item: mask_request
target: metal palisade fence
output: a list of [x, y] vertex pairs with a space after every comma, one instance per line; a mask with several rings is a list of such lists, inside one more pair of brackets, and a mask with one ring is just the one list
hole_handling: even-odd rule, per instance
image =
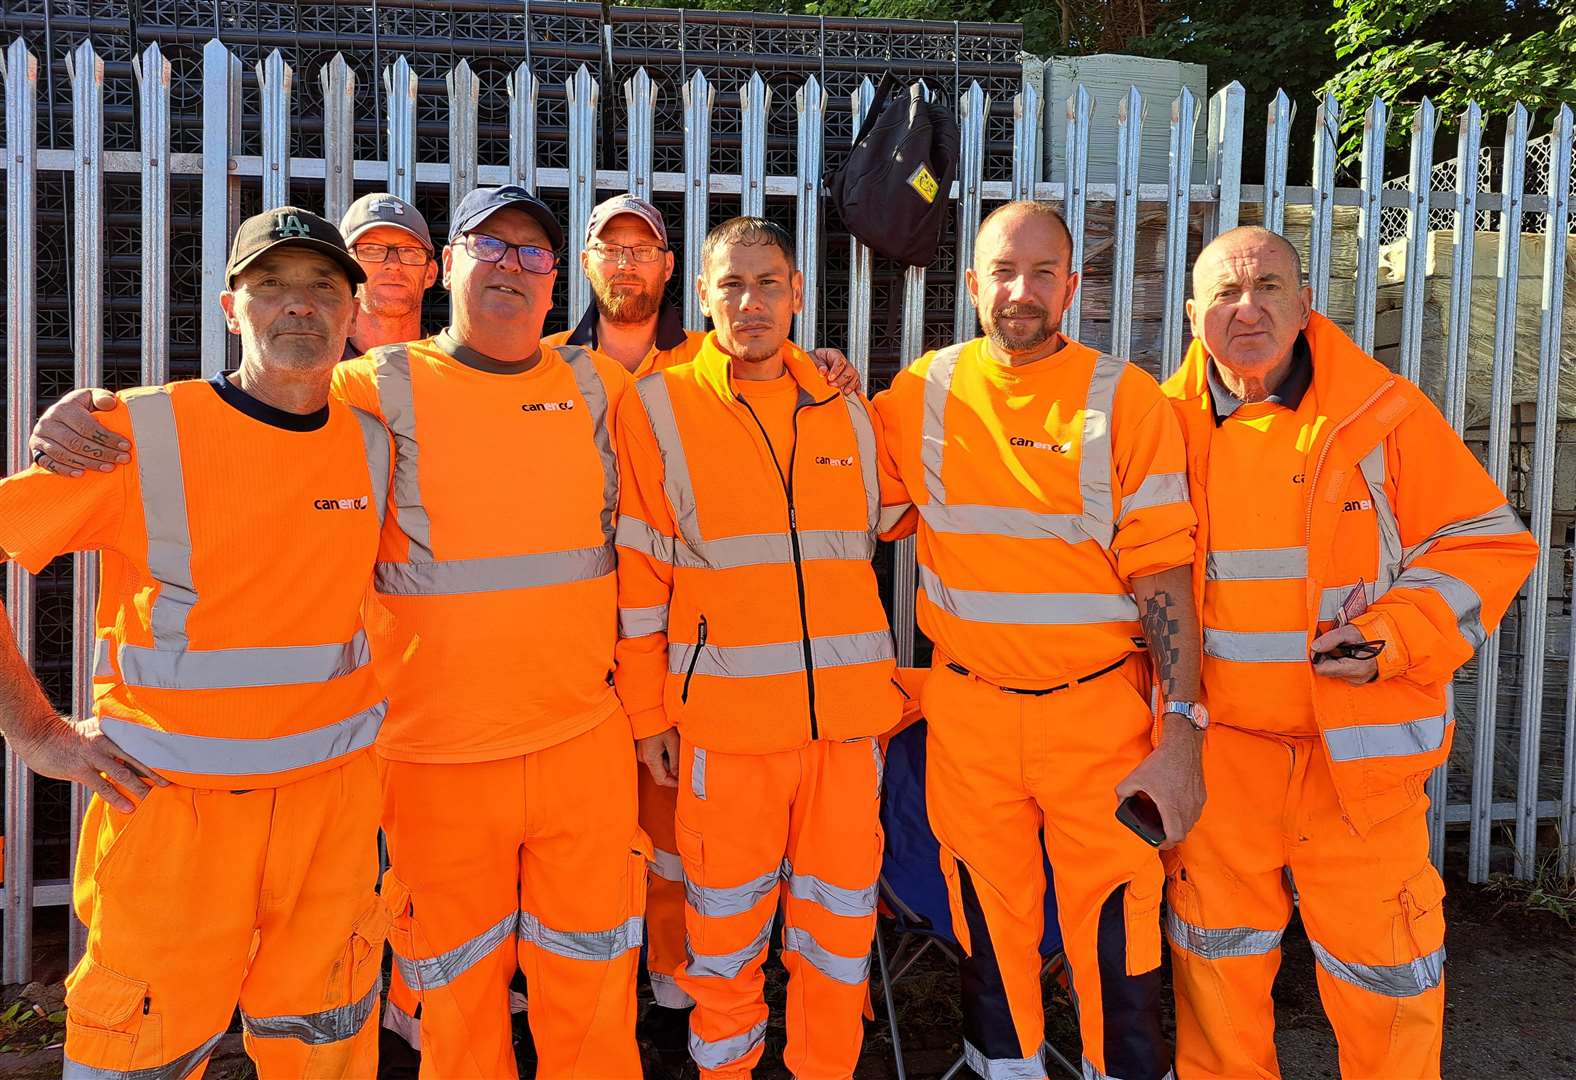
[[[907, 270], [893, 318], [873, 304], [871, 251], [848, 243], [846, 325], [822, 320], [820, 305], [809, 302], [795, 329], [800, 345], [840, 344], [869, 383], [875, 349], [894, 343], [903, 363], [936, 344], [926, 316], [938, 302], [951, 307], [956, 338], [978, 333], [963, 277], [981, 214], [1008, 198], [1048, 199], [1064, 208], [1085, 286], [1064, 320], [1065, 331], [1165, 375], [1175, 369], [1189, 338], [1184, 310], [1191, 259], [1209, 238], [1242, 222], [1284, 231], [1304, 255], [1316, 306], [1346, 326], [1360, 346], [1427, 388], [1528, 521], [1545, 553], [1506, 622], [1456, 682], [1456, 752], [1429, 782], [1434, 860], [1444, 862], [1446, 827], [1466, 825], [1468, 877], [1486, 879], [1494, 836], [1509, 839], [1510, 869], [1527, 878], [1549, 857], [1570, 873], [1576, 782], [1576, 642], [1571, 633], [1570, 530], [1576, 510], [1576, 453], [1564, 463], [1561, 421], [1576, 417], [1576, 386], [1562, 385], [1573, 116], [1561, 108], [1547, 133], [1546, 177], [1527, 177], [1528, 111], [1518, 106], [1504, 120], [1503, 154], [1485, 154], [1485, 120], [1474, 105], [1459, 118], [1453, 185], [1435, 191], [1438, 117], [1425, 100], [1413, 121], [1408, 178], [1387, 184], [1383, 169], [1389, 107], [1376, 99], [1365, 114], [1358, 187], [1336, 186], [1339, 117], [1333, 96], [1316, 105], [1310, 132], [1294, 133], [1295, 107], [1283, 93], [1267, 104], [1263, 184], [1242, 182], [1246, 93], [1234, 82], [1203, 102], [1185, 88], [1174, 101], [1145, 101], [1137, 89], [1101, 102], [1082, 85], [1067, 101], [1044, 102], [1040, 66], [1030, 64], [1011, 104], [1011, 144], [987, 138], [993, 102], [978, 81], [956, 90], [963, 159], [954, 189], [956, 249], [941, 271]], [[221, 371], [233, 358], [218, 303], [228, 244], [244, 204], [278, 205], [317, 191], [331, 220], [370, 182], [410, 199], [421, 189], [446, 188], [451, 206], [472, 186], [517, 182], [563, 200], [568, 209], [568, 311], [576, 316], [591, 299], [577, 256], [594, 202], [618, 190], [682, 200], [682, 282], [694, 281], [707, 225], [733, 213], [792, 213], [808, 297], [832, 271], [826, 236], [839, 230], [822, 195], [829, 114], [841, 110], [854, 128], [874, 96], [870, 79], [834, 100], [814, 73], [794, 88], [790, 105], [760, 76], [716, 87], [700, 65], [690, 65], [674, 112], [644, 67], [618, 87], [600, 86], [595, 69], [580, 66], [564, 83], [568, 146], [561, 166], [538, 161], [536, 116], [543, 87], [527, 63], [508, 73], [507, 159], [480, 160], [477, 119], [481, 76], [463, 59], [447, 74], [447, 157], [418, 159], [418, 80], [405, 56], [386, 56], [380, 86], [361, 85], [342, 55], [320, 66], [322, 116], [296, 116], [298, 74], [277, 51], [265, 57], [249, 84], [232, 49], [215, 39], [202, 51], [201, 152], [171, 152], [170, 63], [154, 43], [135, 60], [140, 149], [104, 149], [104, 64], [88, 41], [70, 52], [71, 145], [39, 145], [39, 60], [20, 37], [5, 52], [7, 468], [28, 464], [27, 434], [36, 416], [38, 192], [40, 176], [69, 181], [72, 265], [70, 335], [76, 385], [103, 383], [106, 175], [140, 182], [141, 379], [157, 383], [170, 373], [171, 180], [200, 179], [201, 370]], [[25, 981], [31, 968], [32, 907], [68, 902], [68, 880], [35, 880], [31, 843], [33, 780], [14, 753], [6, 753], [3, 982]], [[96, 558], [75, 557], [72, 708], [90, 709]], [[925, 652], [913, 621], [913, 542], [897, 545], [891, 559], [893, 619], [901, 663]], [[1141, 182], [1142, 126], [1147, 108], [1170, 110], [1167, 182]], [[6, 605], [24, 656], [32, 657], [35, 591], [31, 575], [8, 563]], [[598, 122], [604, 93], [622, 95], [624, 162], [606, 169]], [[387, 159], [356, 157], [356, 113], [377, 107]], [[682, 171], [655, 169], [661, 121], [682, 126]], [[1115, 182], [1089, 181], [1090, 137], [1115, 138]], [[1287, 174], [1294, 136], [1313, 140], [1311, 182], [1295, 185]], [[1044, 175], [1046, 122], [1065, 126], [1065, 167]], [[791, 156], [769, 138], [769, 116], [788, 106], [797, 120]], [[321, 129], [321, 156], [291, 156], [293, 126]], [[737, 133], [738, 153], [715, 172], [714, 132]], [[262, 119], [256, 154], [241, 138], [243, 112]], [[1381, 244], [1381, 216], [1404, 215], [1392, 243]], [[685, 322], [700, 327], [698, 304], [685, 288]], [[1207, 152], [1195, 175], [1193, 146], [1202, 127]], [[72, 845], [84, 803], [78, 790], [72, 802]], [[767, 165], [792, 160], [792, 176]]]

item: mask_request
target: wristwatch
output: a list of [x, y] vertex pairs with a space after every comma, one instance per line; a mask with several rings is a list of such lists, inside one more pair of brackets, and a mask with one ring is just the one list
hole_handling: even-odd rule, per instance
[[1166, 702], [1161, 715], [1172, 714], [1183, 716], [1194, 730], [1202, 732], [1209, 726], [1210, 718], [1207, 708], [1201, 703], [1181, 700], [1175, 700]]

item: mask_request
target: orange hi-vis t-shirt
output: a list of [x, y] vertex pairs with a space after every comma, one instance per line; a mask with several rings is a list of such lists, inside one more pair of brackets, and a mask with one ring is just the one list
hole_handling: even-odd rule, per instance
[[196, 380], [120, 393], [122, 407], [98, 415], [105, 426], [132, 442], [130, 466], [65, 478], [36, 466], [0, 481], [0, 548], [35, 574], [61, 553], [99, 551], [101, 572], [96, 618], [95, 709], [107, 734], [128, 753], [173, 782], [203, 788], [240, 789], [281, 785], [333, 767], [374, 741], [386, 707], [361, 621], [376, 556], [391, 453], [386, 434], [374, 420], [335, 401], [312, 418], [280, 413], [234, 389]]
[[1290, 664], [1230, 660], [1229, 634], [1280, 632], [1302, 639], [1308, 628], [1305, 532], [1307, 473], [1313, 464], [1310, 458], [1328, 424], [1310, 389], [1295, 407], [1273, 401], [1235, 404], [1233, 411], [1219, 421], [1208, 463], [1207, 492], [1210, 546], [1202, 602], [1204, 634], [1203, 678], [1212, 719], [1229, 726], [1309, 737], [1318, 733], [1306, 658]]
[[1188, 498], [1184, 449], [1178, 424], [1154, 380], [1139, 368], [1072, 341], [1047, 358], [1016, 367], [993, 359], [983, 338], [919, 357], [873, 402], [883, 422], [886, 467], [901, 477], [918, 509], [918, 624], [945, 655], [986, 680], [1010, 687], [1041, 688], [1090, 674], [1143, 647], [1131, 580], [1192, 562], [1196, 519]]
[[786, 479], [790, 475], [795, 439], [794, 415], [798, 402], [800, 389], [792, 374], [786, 371], [781, 376], [770, 380], [750, 380], [732, 377], [730, 384], [762, 428], [775, 457], [782, 477]]
[[[656, 332], [651, 346], [631, 375], [635, 380], [651, 373], [694, 360], [707, 334], [701, 331], [686, 331], [683, 326], [681, 313], [665, 299], [659, 310]], [[594, 299], [578, 325], [572, 329], [543, 337], [543, 344], [554, 346], [577, 345], [600, 353], [597, 330], [600, 312]]]
[[407, 639], [420, 641], [413, 655], [397, 664], [389, 685], [390, 710], [377, 750], [395, 760], [453, 763], [492, 760], [536, 751], [582, 734], [621, 709], [611, 684], [617, 626], [617, 599], [612, 538], [617, 508], [617, 467], [609, 421], [631, 379], [617, 363], [583, 349], [543, 347], [540, 360], [528, 369], [498, 372], [498, 363], [467, 350], [447, 335], [379, 349], [335, 368], [335, 387], [347, 400], [381, 418], [395, 438], [394, 478], [377, 571], [377, 591], [393, 620], [371, 628], [377, 661], [401, 659]]

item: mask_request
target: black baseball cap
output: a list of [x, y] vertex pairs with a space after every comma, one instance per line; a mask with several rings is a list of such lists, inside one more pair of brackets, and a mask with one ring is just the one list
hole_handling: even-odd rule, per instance
[[551, 245], [555, 250], [564, 244], [563, 230], [550, 208], [533, 194], [522, 186], [510, 184], [489, 188], [476, 188], [464, 196], [452, 217], [448, 243], [453, 244], [464, 233], [481, 224], [496, 211], [505, 207], [517, 207], [531, 216], [545, 231]]
[[350, 254], [340, 232], [332, 223], [312, 212], [294, 206], [280, 206], [253, 216], [242, 222], [235, 236], [226, 270], [226, 287], [233, 287], [236, 276], [261, 255], [276, 248], [289, 245], [316, 251], [331, 258], [341, 266], [353, 287], [366, 281], [365, 271]]

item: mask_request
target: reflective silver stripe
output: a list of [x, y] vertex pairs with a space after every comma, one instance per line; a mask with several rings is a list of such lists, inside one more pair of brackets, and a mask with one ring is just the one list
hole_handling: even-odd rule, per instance
[[106, 638], [101, 637], [95, 640], [93, 678], [113, 678], [115, 673], [111, 658], [111, 642]]
[[1282, 548], [1227, 550], [1213, 550], [1209, 552], [1206, 565], [1206, 580], [1266, 580], [1305, 579], [1308, 572], [1307, 551], [1304, 546]]
[[831, 952], [821, 945], [808, 930], [795, 926], [785, 926], [783, 950], [799, 953], [820, 973], [831, 979], [852, 986], [861, 986], [867, 981], [869, 969], [869, 951], [856, 958]]
[[133, 431], [148, 545], [147, 552], [148, 570], [160, 587], [149, 618], [156, 647], [180, 649], [187, 646], [186, 622], [197, 596], [191, 570], [192, 550], [179, 439], [171, 396], [166, 389], [131, 396], [126, 401]]
[[1189, 503], [1189, 493], [1186, 472], [1148, 474], [1134, 492], [1123, 499], [1121, 513], [1118, 523], [1125, 522], [1131, 513], [1158, 506]]
[[[693, 668], [694, 674], [730, 678], [752, 678], [788, 674], [805, 670], [802, 641], [749, 646], [715, 646], [708, 642], [700, 651]], [[811, 659], [816, 668], [846, 666], [890, 660], [895, 656], [890, 633], [884, 630], [862, 633], [811, 638]], [[669, 642], [669, 672], [683, 675], [691, 670], [691, 659], [697, 650], [693, 643]]]
[[361, 429], [366, 456], [373, 505], [380, 528], [384, 524], [389, 489], [391, 480], [391, 449], [389, 433], [380, 420], [359, 408], [351, 407], [351, 411]]
[[394, 960], [407, 984], [413, 989], [428, 990], [446, 986], [515, 935], [519, 922], [519, 912], [511, 912], [492, 926], [456, 947], [430, 958], [408, 958], [395, 951]]
[[1374, 509], [1378, 535], [1377, 574], [1378, 592], [1382, 595], [1400, 572], [1403, 555], [1398, 523], [1385, 488], [1386, 469], [1385, 458], [1385, 446], [1382, 441], [1360, 460], [1359, 466], [1369, 490]]
[[658, 848], [653, 848], [653, 857], [649, 864], [656, 876], [671, 882], [684, 882], [685, 876], [681, 856], [677, 853]]
[[1332, 977], [1373, 993], [1392, 998], [1405, 998], [1419, 995], [1441, 984], [1445, 951], [1443, 946], [1423, 957], [1396, 965], [1367, 965], [1339, 960], [1317, 942], [1309, 940], [1319, 965]]
[[1307, 663], [1309, 659], [1307, 634], [1303, 631], [1242, 632], [1221, 630], [1205, 626], [1203, 630], [1203, 652], [1218, 659], [1245, 662]]
[[383, 1005], [382, 1027], [394, 1032], [413, 1049], [419, 1051], [421, 1047], [420, 1028], [420, 1021], [402, 1009], [393, 1001], [385, 1001]]
[[162, 1065], [126, 1070], [102, 1068], [83, 1064], [66, 1057], [63, 1064], [62, 1080], [184, 1080], [208, 1058], [223, 1037], [224, 1031], [210, 1038], [198, 1047]]
[[855, 918], [865, 917], [875, 913], [878, 883], [862, 888], [850, 888], [832, 884], [812, 875], [795, 873], [789, 860], [785, 859], [782, 865], [782, 874], [791, 895], [801, 900], [815, 903], [832, 914]]
[[919, 508], [927, 524], [937, 532], [987, 534], [1020, 538], [1057, 537], [1071, 544], [1091, 540], [1108, 547], [1114, 534], [1114, 504], [1111, 473], [1110, 416], [1117, 387], [1127, 362], [1102, 354], [1097, 357], [1086, 396], [1079, 460], [1080, 515], [1044, 514], [1019, 508], [949, 503], [942, 475], [946, 436], [945, 415], [953, 377], [964, 346], [956, 345], [936, 352], [926, 370], [921, 437], [921, 458], [928, 501]]
[[624, 638], [632, 638], [667, 631], [668, 604], [662, 604], [640, 608], [619, 608], [618, 615], [619, 635]]
[[399, 527], [409, 541], [409, 559], [417, 563], [432, 562], [431, 522], [421, 496], [418, 460], [419, 454], [409, 353], [405, 344], [371, 350], [375, 363], [375, 379], [381, 412], [388, 429], [394, 437], [395, 453], [392, 491]]
[[655, 372], [636, 381], [636, 391], [644, 407], [664, 463], [664, 491], [675, 513], [679, 534], [690, 544], [700, 543], [700, 536], [694, 490], [667, 383], [661, 372]]
[[327, 762], [370, 746], [374, 742], [387, 708], [387, 701], [382, 701], [339, 722], [299, 733], [271, 738], [218, 738], [166, 732], [106, 715], [100, 719], [101, 727], [116, 745], [151, 769], [223, 776], [242, 776], [275, 774]]
[[603, 535], [608, 544], [612, 544], [614, 536], [614, 524], [619, 498], [618, 467], [607, 420], [609, 406], [606, 388], [588, 351], [581, 347], [564, 345], [556, 347], [570, 369], [593, 424], [593, 436], [604, 473], [602, 524]]
[[867, 528], [873, 532], [877, 527], [880, 517], [880, 492], [876, 445], [874, 429], [862, 398], [858, 395], [844, 396], [844, 401], [855, 437], [863, 484], [867, 502]]
[[257, 647], [205, 650], [150, 648], [125, 644], [118, 653], [122, 680], [126, 685], [159, 689], [202, 690], [322, 683], [347, 675], [370, 663], [370, 653], [365, 633], [359, 629], [351, 641], [339, 644], [281, 647]]
[[779, 869], [775, 869], [739, 885], [728, 887], [703, 886], [690, 879], [685, 881], [686, 900], [691, 908], [704, 917], [722, 918], [743, 914], [751, 910], [764, 898], [776, 892], [780, 881]]
[[616, 558], [611, 545], [543, 553], [431, 562], [378, 562], [375, 572], [376, 586], [379, 592], [391, 595], [426, 596], [469, 594], [554, 586], [599, 578], [615, 572]]
[[872, 737], [870, 741], [874, 759], [876, 784], [877, 792], [881, 790], [883, 784], [885, 768], [884, 754], [878, 738]]
[[706, 766], [707, 762], [706, 749], [699, 747], [692, 747], [691, 787], [693, 795], [700, 800], [705, 800], [707, 796], [706, 789]]
[[1440, 715], [1407, 722], [1373, 724], [1325, 729], [1324, 736], [1332, 762], [1344, 762], [1374, 758], [1405, 756], [1432, 752], [1443, 746], [1447, 728], [1455, 722]]
[[353, 1037], [361, 1031], [378, 1003], [381, 990], [381, 972], [370, 988], [357, 1002], [311, 1014], [252, 1017], [242, 1012], [242, 1023], [247, 1034], [254, 1038], [287, 1038], [310, 1045], [321, 1045], [344, 1041]]
[[[1319, 621], [1324, 622], [1334, 621], [1348, 597], [1356, 587], [1356, 582], [1350, 584], [1323, 588], [1320, 597]], [[1377, 583], [1365, 581], [1363, 586], [1366, 599], [1370, 604], [1376, 599], [1378, 592]]]
[[1428, 550], [1439, 540], [1455, 537], [1475, 537], [1512, 536], [1526, 531], [1526, 527], [1514, 510], [1506, 503], [1485, 514], [1460, 520], [1442, 526], [1427, 538], [1406, 553], [1407, 560]]
[[965, 1039], [963, 1049], [964, 1062], [984, 1080], [1041, 1080], [1047, 1076], [1043, 1063], [1043, 1049], [1028, 1057], [1018, 1058], [988, 1058], [970, 1042]]
[[[675, 565], [688, 568], [725, 569], [756, 565], [791, 564], [793, 560], [792, 541], [787, 532], [726, 537], [692, 544], [682, 540], [677, 543], [673, 559]], [[803, 561], [826, 560], [867, 561], [873, 557], [876, 547], [875, 537], [871, 532], [843, 530], [802, 530], [798, 533], [800, 544], [800, 556]]]
[[1246, 927], [1219, 929], [1204, 928], [1184, 921], [1169, 907], [1165, 924], [1168, 938], [1179, 948], [1210, 960], [1234, 957], [1266, 955], [1280, 948], [1283, 930], [1262, 930]]
[[[1081, 1074], [1082, 1080], [1123, 1080], [1123, 1078], [1111, 1076], [1096, 1068], [1088, 1059], [1084, 1058], [1081, 1063]], [[1176, 1080], [1176, 1074], [1174, 1069], [1169, 1071], [1160, 1080]]]
[[647, 556], [659, 562], [669, 564], [673, 563], [674, 547], [674, 538], [664, 535], [642, 520], [625, 515], [620, 515], [615, 532], [615, 541], [617, 545]]
[[644, 919], [637, 915], [610, 929], [597, 931], [565, 931], [546, 926], [534, 913], [522, 911], [519, 916], [517, 933], [521, 940], [556, 955], [575, 960], [602, 962], [610, 961], [633, 949], [639, 949], [644, 940]]
[[1448, 605], [1456, 618], [1459, 631], [1474, 650], [1485, 641], [1487, 634], [1481, 618], [1481, 600], [1477, 592], [1466, 582], [1454, 576], [1428, 567], [1413, 566], [1404, 570], [1391, 585], [1391, 589], [1418, 589], [1433, 591]]
[[770, 912], [752, 942], [741, 949], [728, 954], [697, 954], [693, 948], [693, 942], [687, 939], [688, 959], [686, 974], [691, 977], [733, 979], [751, 962], [763, 957], [772, 926], [772, 917]]
[[1137, 620], [1137, 608], [1132, 596], [1127, 594], [1015, 593], [958, 589], [946, 585], [933, 570], [922, 564], [918, 567], [920, 584], [931, 603], [957, 618], [974, 622], [1026, 625], [1084, 625]]
[[742, 1034], [713, 1041], [703, 1040], [691, 1030], [687, 1046], [691, 1057], [700, 1068], [711, 1070], [718, 1070], [746, 1057], [763, 1043], [767, 1024], [764, 1019]]

